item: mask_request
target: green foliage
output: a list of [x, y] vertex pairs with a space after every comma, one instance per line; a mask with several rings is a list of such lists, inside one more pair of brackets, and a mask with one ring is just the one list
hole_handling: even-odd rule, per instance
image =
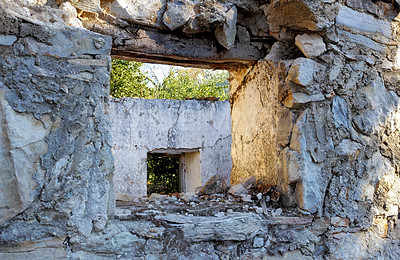
[[117, 98], [128, 97], [140, 97], [144, 96], [147, 88], [147, 78], [145, 74], [141, 72], [140, 67], [144, 64], [137, 62], [128, 61], [120, 60], [112, 60], [112, 68], [110, 76], [110, 95]]
[[166, 99], [180, 99], [180, 100], [197, 98], [198, 99], [213, 97], [226, 101], [229, 97], [228, 90], [229, 84], [227, 80], [228, 76], [228, 71], [217, 71], [197, 69], [193, 68], [188, 69], [182, 68], [170, 67], [160, 82], [154, 70], [149, 69], [147, 70], [143, 69], [143, 63], [129, 61], [113, 60], [112, 65], [111, 78], [110, 82], [111, 96], [119, 98], [124, 97], [137, 97], [151, 99], [157, 98]]
[[148, 156], [147, 163], [148, 171], [147, 179], [148, 191], [148, 195], [151, 195], [153, 193], [167, 194], [172, 193], [179, 193], [179, 162], [178, 157], [165, 157], [152, 155]]

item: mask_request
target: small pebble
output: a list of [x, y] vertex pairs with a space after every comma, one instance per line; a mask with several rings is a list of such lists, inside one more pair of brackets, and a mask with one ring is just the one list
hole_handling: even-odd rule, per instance
[[252, 202], [251, 195], [247, 195], [245, 196], [242, 197], [243, 202]]
[[219, 212], [215, 214], [214, 215], [214, 216], [218, 217], [222, 217], [225, 216], [225, 213], [223, 212]]
[[263, 213], [263, 209], [260, 207], [255, 206], [254, 209], [256, 212], [256, 213], [261, 214]]
[[274, 216], [280, 216], [282, 213], [283, 212], [281, 208], [279, 208], [277, 209], [272, 212], [272, 216], [276, 217]]

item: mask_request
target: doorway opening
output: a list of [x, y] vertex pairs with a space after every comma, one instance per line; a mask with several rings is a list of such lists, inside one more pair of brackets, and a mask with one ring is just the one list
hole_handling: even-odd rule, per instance
[[147, 195], [149, 196], [153, 193], [166, 194], [194, 192], [196, 187], [201, 186], [201, 165], [200, 152], [197, 150], [185, 150], [159, 149], [147, 154]]
[[180, 192], [179, 181], [179, 155], [165, 155], [149, 154], [147, 158], [147, 195], [149, 196], [153, 193], [163, 194], [178, 193]]

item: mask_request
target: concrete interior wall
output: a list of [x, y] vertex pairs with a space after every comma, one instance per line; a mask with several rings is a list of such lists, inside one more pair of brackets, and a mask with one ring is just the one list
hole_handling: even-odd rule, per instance
[[184, 192], [194, 193], [195, 192], [195, 188], [202, 185], [201, 174], [201, 159], [200, 152], [192, 152], [190, 153], [186, 153], [184, 154], [185, 166], [185, 187]]
[[232, 152], [233, 165], [231, 177], [231, 184], [235, 184], [241, 179], [254, 175], [259, 181], [266, 185], [276, 185], [278, 180], [277, 165], [278, 157], [277, 146], [279, 135], [288, 140], [289, 133], [277, 129], [278, 125], [280, 106], [278, 98], [279, 80], [274, 74], [276, 74], [267, 62], [260, 62], [251, 69], [238, 70], [231, 72], [231, 84], [230, 91], [232, 122]]
[[[112, 124], [111, 130], [114, 138], [113, 152], [115, 159], [115, 166], [114, 183], [115, 189], [120, 199], [134, 197], [147, 196], [147, 166], [146, 161], [148, 153], [189, 153], [188, 162], [195, 158], [190, 157], [190, 152], [199, 151], [201, 164], [196, 172], [194, 186], [204, 185], [211, 176], [218, 173], [228, 181], [230, 176], [232, 162], [230, 153], [231, 149], [231, 131], [230, 108], [229, 102], [198, 101], [192, 100], [151, 100], [128, 98], [124, 99], [112, 99], [110, 113]], [[196, 187], [189, 186], [192, 191]], [[192, 179], [191, 174], [188, 179]], [[200, 185], [198, 180], [200, 178]]]

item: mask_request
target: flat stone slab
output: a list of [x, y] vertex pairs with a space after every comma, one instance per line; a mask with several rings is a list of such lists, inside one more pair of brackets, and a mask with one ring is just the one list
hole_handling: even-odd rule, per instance
[[156, 219], [166, 221], [170, 223], [174, 223], [178, 227], [183, 230], [185, 238], [190, 242], [213, 241], [243, 241], [255, 236], [264, 226], [262, 219], [259, 215], [252, 213], [233, 213], [228, 215], [219, 217], [213, 216], [188, 216], [172, 214], [169, 215], [156, 217]]
[[17, 39], [17, 37], [13, 35], [0, 35], [0, 45], [11, 46]]
[[379, 33], [388, 38], [391, 38], [392, 31], [389, 21], [379, 20], [368, 14], [359, 12], [347, 7], [343, 6], [340, 9], [336, 19], [337, 23], [354, 29], [366, 32], [373, 33]]
[[299, 217], [285, 217], [281, 216], [279, 217], [267, 217], [266, 222], [267, 224], [272, 225], [307, 225], [311, 224], [314, 218], [313, 216]]

